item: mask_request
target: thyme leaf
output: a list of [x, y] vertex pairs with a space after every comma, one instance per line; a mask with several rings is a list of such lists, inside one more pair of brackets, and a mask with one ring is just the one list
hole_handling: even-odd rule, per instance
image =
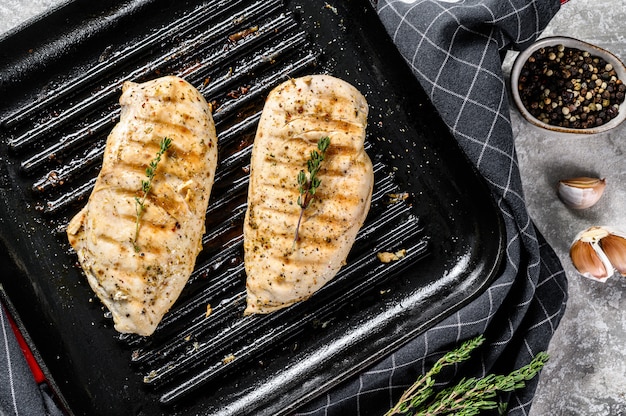
[[160, 147], [154, 159], [149, 164], [145, 171], [147, 179], [141, 181], [141, 190], [142, 194], [141, 197], [135, 196], [136, 222], [135, 233], [133, 241], [135, 251], [139, 252], [140, 248], [137, 244], [138, 237], [140, 226], [140, 222], [144, 212], [145, 212], [145, 201], [152, 187], [152, 183], [155, 176], [157, 167], [160, 162], [163, 155], [171, 146], [172, 140], [165, 136], [160, 143]]
[[434, 388], [435, 382], [434, 377], [446, 366], [457, 364], [468, 359], [472, 351], [484, 342], [484, 337], [480, 335], [473, 339], [466, 341], [458, 348], [449, 352], [436, 362], [430, 370], [418, 378], [412, 386], [406, 390], [394, 407], [387, 412], [385, 416], [399, 415], [412, 416], [428, 416], [453, 414], [467, 416], [480, 414], [484, 410], [497, 409], [501, 415], [506, 411], [506, 403], [500, 403], [496, 400], [498, 392], [509, 392], [524, 387], [525, 383], [535, 377], [543, 367], [549, 358], [547, 353], [541, 352], [536, 355], [530, 363], [506, 375], [498, 375], [490, 374], [482, 378], [463, 378], [455, 385], [435, 393]]
[[299, 192], [297, 203], [301, 208], [296, 228], [293, 244], [294, 248], [298, 240], [299, 236], [299, 229], [305, 209], [312, 203], [315, 194], [322, 181], [317, 176], [321, 166], [321, 162], [324, 161], [326, 152], [330, 144], [330, 139], [327, 135], [318, 139], [317, 150], [310, 151], [310, 157], [307, 161], [307, 165], [308, 177], [303, 169], [298, 173], [297, 180]]

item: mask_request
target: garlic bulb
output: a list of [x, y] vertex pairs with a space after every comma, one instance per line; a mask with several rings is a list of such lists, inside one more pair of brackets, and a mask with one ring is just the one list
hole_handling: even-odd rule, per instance
[[566, 205], [574, 209], [584, 209], [593, 206], [601, 197], [606, 186], [606, 180], [597, 178], [585, 177], [579, 177], [575, 178], [565, 179], [559, 181], [557, 191], [560, 198]]
[[570, 248], [570, 256], [573, 264], [580, 274], [593, 280], [604, 282], [615, 273], [616, 269], [621, 275], [626, 276], [626, 234], [610, 227], [604, 227], [595, 226], [587, 229], [578, 234], [575, 239]]

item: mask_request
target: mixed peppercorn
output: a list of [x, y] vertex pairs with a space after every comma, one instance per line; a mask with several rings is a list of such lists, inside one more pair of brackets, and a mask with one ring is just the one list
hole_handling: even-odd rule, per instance
[[532, 116], [547, 124], [568, 128], [581, 129], [596, 127], [604, 124], [617, 116], [620, 104], [624, 101], [626, 86], [618, 77], [612, 65], [601, 58], [581, 50], [560, 45], [541, 48], [534, 52], [523, 66], [519, 78], [518, 88], [520, 97], [524, 106]]

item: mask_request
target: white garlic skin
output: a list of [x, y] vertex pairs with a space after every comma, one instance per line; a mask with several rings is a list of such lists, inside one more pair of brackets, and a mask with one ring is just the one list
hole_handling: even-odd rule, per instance
[[560, 198], [568, 207], [575, 209], [586, 209], [596, 204], [603, 194], [606, 187], [606, 179], [583, 177], [564, 179], [559, 181], [557, 191]]

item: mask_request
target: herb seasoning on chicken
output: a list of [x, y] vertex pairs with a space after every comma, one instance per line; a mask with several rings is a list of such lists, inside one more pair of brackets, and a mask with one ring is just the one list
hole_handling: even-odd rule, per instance
[[[178, 77], [167, 76], [140, 84], [129, 82], [124, 84], [120, 102], [122, 110], [120, 120], [108, 137], [102, 167], [87, 205], [69, 222], [67, 234], [91, 287], [112, 314], [116, 330], [125, 333], [135, 333], [146, 336], [152, 334], [164, 315], [179, 296], [194, 267], [196, 258], [202, 248], [201, 240], [205, 227], [205, 215], [214, 178], [217, 160], [217, 140], [210, 108], [200, 93], [192, 86]], [[137, 205], [139, 200], [142, 206], [139, 212]]]
[[[247, 314], [272, 312], [308, 298], [336, 275], [343, 265], [369, 210], [374, 179], [372, 164], [364, 149], [364, 144], [368, 107], [364, 96], [348, 83], [328, 75], [314, 75], [289, 80], [275, 88], [267, 98], [257, 131], [252, 152], [248, 204], [244, 225], [244, 258], [247, 277]], [[322, 138], [329, 138], [329, 145], [324, 151], [323, 160], [315, 174], [318, 180], [314, 198], [309, 205], [302, 206], [298, 202], [303, 181], [299, 179], [299, 172], [307, 168], [307, 162], [316, 150]]]

